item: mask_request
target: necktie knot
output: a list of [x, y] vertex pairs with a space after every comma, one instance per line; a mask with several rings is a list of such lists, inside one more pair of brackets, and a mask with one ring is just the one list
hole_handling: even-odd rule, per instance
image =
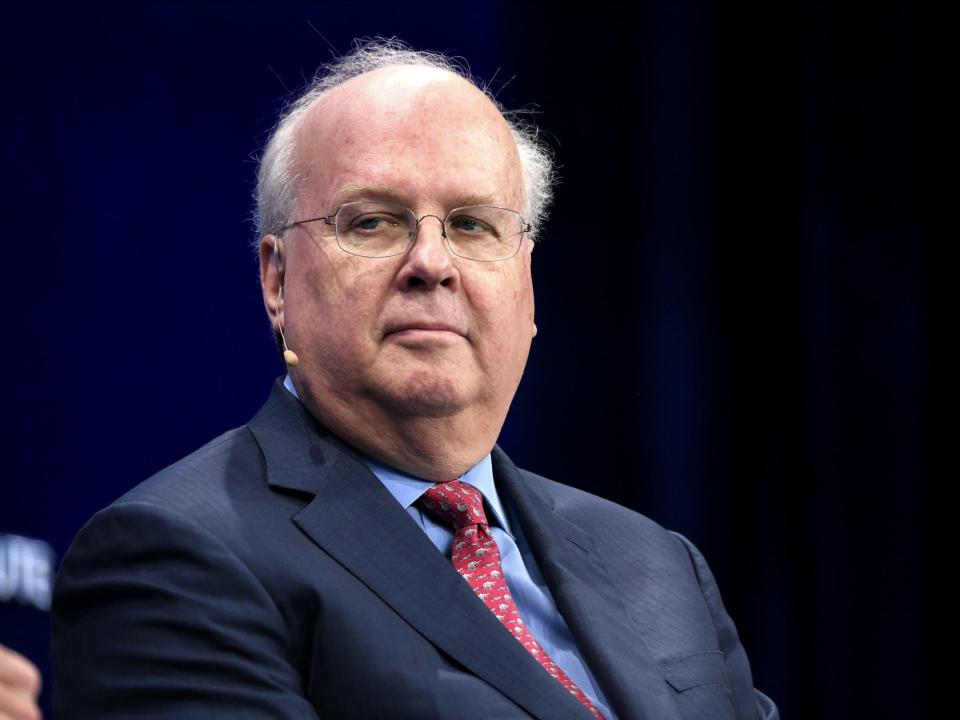
[[479, 525], [487, 526], [487, 521], [483, 507], [483, 495], [469, 484], [454, 480], [434, 485], [423, 494], [419, 504], [436, 517], [451, 525], [457, 530]]

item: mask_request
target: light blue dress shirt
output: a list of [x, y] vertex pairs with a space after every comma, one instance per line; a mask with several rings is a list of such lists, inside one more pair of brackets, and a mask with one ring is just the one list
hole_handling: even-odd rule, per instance
[[[524, 538], [519, 523], [501, 504], [494, 481], [490, 454], [458, 479], [471, 485], [482, 493], [489, 512], [487, 518], [500, 553], [504, 576], [524, 623], [540, 645], [586, 695], [607, 720], [616, 720], [595, 678], [583, 660], [570, 630], [557, 608]], [[440, 552], [450, 559], [454, 531], [449, 526], [436, 522], [415, 505], [418, 498], [435, 483], [419, 479], [366, 457], [361, 456], [368, 467], [421, 528]], [[288, 374], [283, 385], [296, 397], [297, 393]]]

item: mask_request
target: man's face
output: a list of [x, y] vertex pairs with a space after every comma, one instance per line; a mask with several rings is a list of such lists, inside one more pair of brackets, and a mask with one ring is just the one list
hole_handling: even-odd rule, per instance
[[[402, 255], [376, 259], [353, 256], [339, 249], [331, 226], [319, 221], [287, 230], [282, 240], [284, 270], [282, 320], [288, 344], [302, 359], [292, 375], [312, 410], [325, 422], [346, 410], [370, 417], [450, 417], [464, 412], [476, 414], [479, 422], [502, 424], [524, 368], [534, 330], [534, 302], [530, 267], [532, 242], [525, 238], [519, 253], [509, 260], [483, 263], [453, 256], [442, 237], [440, 221], [425, 217], [412, 247]], [[419, 217], [429, 214], [444, 218], [453, 207], [487, 203], [523, 212], [521, 173], [515, 144], [499, 112], [479, 91], [453, 75], [430, 69], [405, 67], [379, 70], [351, 80], [322, 98], [298, 125], [294, 166], [299, 189], [297, 220], [329, 214], [346, 201], [387, 201], [408, 207]]]

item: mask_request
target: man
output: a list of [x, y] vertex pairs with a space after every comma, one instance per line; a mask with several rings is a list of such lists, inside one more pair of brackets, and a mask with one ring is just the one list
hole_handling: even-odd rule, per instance
[[0, 720], [40, 720], [42, 715], [36, 702], [41, 688], [41, 679], [39, 671], [31, 662], [18, 653], [0, 644]]
[[393, 43], [367, 45], [340, 61], [282, 119], [261, 161], [259, 254], [264, 301], [290, 371], [255, 418], [150, 479], [97, 515], [79, 535], [61, 567], [54, 599], [55, 708], [65, 717], [278, 718], [773, 718], [777, 709], [753, 688], [746, 656], [703, 559], [690, 544], [630, 510], [520, 470], [495, 445], [536, 332], [531, 274], [532, 234], [549, 198], [549, 158], [531, 134], [509, 124], [492, 100], [441, 57], [415, 53]]

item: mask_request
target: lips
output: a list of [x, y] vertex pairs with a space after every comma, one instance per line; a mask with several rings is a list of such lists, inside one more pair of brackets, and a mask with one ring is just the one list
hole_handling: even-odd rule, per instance
[[387, 324], [385, 335], [397, 334], [408, 331], [445, 331], [465, 336], [465, 332], [458, 327], [448, 323], [431, 320], [414, 320]]

